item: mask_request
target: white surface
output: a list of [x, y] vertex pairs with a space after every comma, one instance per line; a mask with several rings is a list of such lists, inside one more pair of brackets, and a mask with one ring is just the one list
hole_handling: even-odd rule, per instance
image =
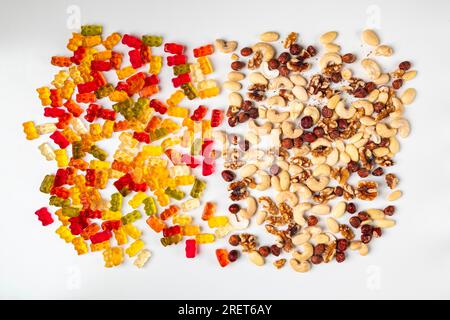
[[[384, 299], [399, 298], [450, 298], [449, 266], [450, 214], [448, 205], [450, 168], [448, 159], [450, 131], [448, 121], [450, 114], [448, 87], [449, 17], [450, 1], [354, 1], [350, 4], [337, 1], [222, 1], [173, 1], [68, 1], [15, 1], [2, 5], [0, 16], [0, 100], [2, 104], [1, 129], [1, 194], [0, 298], [146, 298], [181, 299], [246, 298], [251, 299], [368, 298]], [[106, 33], [113, 31], [162, 34], [166, 39], [188, 43], [190, 49], [219, 37], [239, 40], [241, 44], [252, 43], [260, 32], [273, 29], [285, 35], [291, 31], [299, 32], [303, 43], [316, 42], [322, 32], [334, 29], [340, 31], [339, 42], [345, 51], [359, 52], [359, 30], [374, 23], [383, 42], [394, 45], [396, 52], [391, 64], [410, 58], [420, 75], [411, 83], [418, 91], [417, 100], [406, 112], [413, 129], [411, 136], [402, 143], [402, 151], [396, 158], [398, 164], [395, 170], [401, 178], [401, 186], [405, 195], [398, 203], [397, 226], [373, 244], [371, 253], [366, 258], [353, 254], [345, 264], [320, 265], [308, 274], [296, 274], [288, 267], [277, 272], [270, 264], [260, 269], [246, 261], [240, 261], [223, 270], [219, 267], [212, 252], [203, 253], [195, 260], [184, 259], [184, 247], [162, 249], [158, 239], [146, 228], [144, 239], [154, 256], [144, 270], [137, 270], [128, 259], [126, 265], [111, 270], [103, 268], [102, 254], [90, 254], [80, 257], [54, 233], [55, 225], [43, 229], [33, 212], [47, 202], [48, 197], [37, 190], [44, 173], [54, 170], [54, 165], [44, 161], [37, 149], [38, 141], [28, 142], [24, 139], [21, 123], [29, 119], [40, 120], [41, 107], [34, 89], [50, 82], [56, 69], [48, 63], [53, 54], [66, 54], [65, 45], [71, 31], [66, 26], [69, 15], [65, 12], [72, 4], [81, 9], [81, 23], [103, 23]], [[204, 199], [222, 196], [226, 188], [216, 179], [216, 186], [209, 187]], [[213, 59], [221, 75], [226, 73], [224, 56], [215, 55]], [[224, 94], [214, 102], [223, 108], [227, 101]], [[225, 211], [225, 203], [220, 200], [219, 208]]]

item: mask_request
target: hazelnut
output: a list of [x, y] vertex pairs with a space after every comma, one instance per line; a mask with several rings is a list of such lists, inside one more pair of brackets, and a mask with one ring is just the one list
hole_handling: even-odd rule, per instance
[[283, 138], [281, 142], [281, 146], [286, 149], [290, 149], [294, 146], [293, 139], [289, 138]]
[[271, 249], [267, 246], [261, 246], [260, 248], [259, 246], [258, 252], [259, 252], [261, 256], [266, 257], [271, 253]]
[[306, 116], [302, 118], [300, 122], [302, 127], [305, 129], [307, 129], [311, 128], [313, 124], [313, 120], [311, 116]]
[[279, 63], [283, 64], [287, 64], [290, 60], [291, 59], [291, 55], [287, 52], [283, 52], [283, 54], [282, 52], [278, 58]]
[[319, 138], [324, 136], [325, 132], [323, 128], [321, 127], [316, 127], [313, 129], [313, 133]]
[[228, 254], [228, 260], [231, 262], [233, 262], [237, 260], [239, 256], [239, 251], [235, 250], [231, 250]]
[[351, 203], [348, 203], [346, 207], [346, 211], [351, 214], [354, 214], [356, 211], [356, 205], [354, 203], [350, 202]]
[[281, 172], [281, 168], [278, 165], [274, 164], [270, 167], [270, 170], [269, 170], [271, 174], [272, 175], [276, 176], [277, 175]]
[[353, 93], [354, 97], [359, 98], [365, 98], [368, 94], [367, 90], [364, 88], [359, 88], [353, 91]]
[[322, 116], [325, 118], [331, 118], [333, 115], [333, 110], [329, 108], [326, 106], [325, 105], [322, 109]]
[[248, 151], [249, 147], [250, 149], [250, 144], [248, 140], [244, 139], [239, 142], [239, 146], [242, 151]]
[[294, 138], [294, 147], [296, 148], [300, 148], [303, 144], [303, 139], [300, 137], [296, 137], [298, 138]]
[[280, 63], [277, 59], [273, 58], [268, 61], [268, 66], [270, 70], [278, 69], [279, 65], [280, 67]]
[[392, 87], [397, 90], [398, 89], [403, 85], [403, 80], [401, 79], [397, 79], [392, 82]]
[[342, 252], [346, 250], [348, 246], [348, 240], [344, 239], [338, 239], [336, 244], [337, 250]]
[[310, 132], [307, 132], [302, 135], [302, 140], [305, 142], [311, 143], [315, 141], [317, 138], [314, 133]]
[[344, 262], [346, 257], [345, 254], [346, 253], [341, 252], [337, 252], [335, 257], [337, 262], [340, 263]]
[[275, 256], [279, 256], [281, 252], [281, 250], [278, 246], [274, 244], [275, 245], [271, 245], [270, 249], [271, 253]]
[[307, 217], [307, 222], [308, 226], [315, 226], [318, 222], [318, 218], [316, 216], [312, 215], [311, 215]]
[[223, 179], [225, 180], [223, 181], [229, 182], [233, 181], [235, 178], [235, 173], [233, 171], [229, 170], [223, 170], [221, 174]]
[[241, 61], [235, 61], [231, 63], [231, 67], [234, 71], [238, 71], [242, 69], [245, 65], [245, 63]]
[[311, 46], [308, 46], [306, 50], [312, 58], [313, 57], [317, 54], [317, 51], [315, 47], [310, 45]]
[[320, 255], [313, 255], [311, 258], [311, 263], [314, 264], [319, 264], [323, 262], [323, 257]]
[[240, 112], [242, 113], [239, 113], [238, 117], [238, 121], [239, 123], [243, 123], [249, 120], [249, 118], [250, 118], [248, 114], [244, 112]]
[[237, 118], [236, 116], [231, 116], [233, 117], [228, 118], [228, 123], [230, 127], [235, 127], [237, 124], [238, 123]]
[[288, 76], [290, 72], [289, 68], [287, 66], [283, 65], [278, 68], [278, 69], [281, 76]]
[[326, 248], [326, 245], [322, 243], [323, 244], [317, 244], [314, 248], [314, 255], [322, 255], [324, 252]]
[[408, 61], [404, 61], [399, 64], [399, 69], [405, 71], [409, 70], [411, 67], [411, 63]]
[[248, 56], [252, 54], [253, 53], [253, 49], [250, 47], [245, 47], [243, 48], [242, 48], [240, 52], [242, 56]]
[[359, 217], [355, 216], [353, 218], [352, 216], [349, 220], [350, 225], [355, 228], [359, 228], [359, 227], [361, 223], [361, 219]]
[[391, 205], [387, 206], [387, 207], [383, 209], [384, 214], [388, 216], [392, 216], [395, 212], [395, 206]]
[[350, 64], [356, 61], [356, 56], [354, 54], [350, 53], [347, 53], [342, 56], [342, 60], [345, 64], [346, 63]]
[[295, 55], [299, 55], [303, 49], [301, 45], [295, 43], [293, 44], [289, 47], [289, 50], [290, 54]]
[[369, 172], [370, 171], [365, 168], [361, 168], [357, 171], [358, 175], [362, 178], [364, 178], [368, 177], [369, 173]]
[[237, 235], [231, 235], [229, 238], [229, 244], [233, 246], [238, 246], [240, 243], [240, 237]]
[[229, 212], [233, 214], [237, 214], [239, 212], [240, 208], [240, 206], [238, 204], [234, 203], [235, 204], [231, 204], [228, 208]]

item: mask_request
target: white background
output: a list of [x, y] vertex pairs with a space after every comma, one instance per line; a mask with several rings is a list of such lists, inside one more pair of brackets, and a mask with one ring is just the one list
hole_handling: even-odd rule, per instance
[[[449, 61], [450, 2], [446, 1], [221, 1], [45, 1], [16, 1], [2, 4], [0, 15], [0, 48], [1, 154], [0, 291], [0, 298], [61, 298], [205, 299], [224, 298], [272, 299], [354, 298], [359, 299], [450, 298], [449, 277], [450, 258], [449, 163], [450, 112], [448, 83]], [[298, 31], [303, 43], [316, 43], [320, 34], [331, 29], [340, 31], [339, 41], [345, 51], [358, 51], [360, 45], [359, 32], [366, 26], [374, 26], [384, 42], [394, 46], [396, 53], [390, 65], [409, 58], [420, 74], [412, 83], [418, 91], [417, 100], [406, 112], [413, 129], [411, 136], [403, 142], [396, 169], [405, 195], [398, 204], [397, 226], [376, 242], [368, 256], [362, 257], [354, 254], [343, 264], [320, 265], [307, 274], [296, 274], [288, 267], [277, 272], [270, 264], [260, 269], [244, 260], [222, 270], [218, 265], [212, 251], [217, 245], [204, 249], [197, 260], [184, 259], [184, 247], [163, 249], [142, 221], [145, 242], [153, 253], [151, 260], [143, 270], [137, 270], [129, 260], [120, 268], [104, 269], [101, 253], [77, 256], [71, 245], [64, 243], [54, 232], [56, 224], [43, 229], [33, 212], [46, 204], [48, 197], [37, 190], [44, 174], [54, 170], [54, 164], [46, 163], [36, 148], [41, 141], [26, 142], [20, 123], [30, 119], [41, 121], [42, 108], [34, 88], [50, 83], [56, 69], [49, 64], [51, 55], [68, 53], [65, 46], [71, 31], [67, 26], [71, 4], [80, 8], [81, 24], [92, 23], [104, 24], [106, 34], [115, 31], [142, 34], [149, 33], [162, 34], [166, 40], [181, 41], [193, 48], [221, 37], [238, 40], [243, 44], [251, 44], [262, 31], [277, 30], [285, 36], [289, 31]], [[212, 199], [224, 195], [224, 186], [219, 179], [212, 179], [205, 199]], [[216, 67], [221, 70], [215, 77], [225, 74], [227, 61], [223, 56], [215, 55], [213, 59]], [[225, 107], [226, 99], [223, 95], [209, 104]], [[225, 210], [227, 202], [219, 200], [219, 210]]]

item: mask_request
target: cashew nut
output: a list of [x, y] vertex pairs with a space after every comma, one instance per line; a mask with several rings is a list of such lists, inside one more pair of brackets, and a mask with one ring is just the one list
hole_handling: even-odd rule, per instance
[[342, 101], [338, 102], [335, 109], [336, 114], [341, 118], [345, 119], [349, 119], [353, 117], [356, 111], [355, 107], [351, 106], [348, 108], [346, 108], [345, 103]]
[[224, 53], [230, 53], [234, 51], [237, 47], [238, 43], [235, 41], [226, 41], [222, 39], [216, 39], [215, 42], [215, 47], [220, 51]]
[[359, 153], [356, 147], [352, 144], [347, 144], [345, 150], [345, 151], [349, 156], [351, 160], [357, 162], [359, 159]]
[[337, 149], [335, 148], [333, 148], [333, 149], [329, 155], [327, 156], [326, 163], [327, 164], [331, 166], [335, 165], [338, 161], [339, 159], [339, 153]]
[[288, 191], [282, 191], [276, 195], [275, 199], [277, 203], [282, 203], [286, 201], [292, 208], [298, 204], [298, 198], [295, 194], [295, 193]]
[[384, 123], [378, 123], [376, 126], [376, 131], [381, 137], [385, 138], [389, 138], [396, 135], [397, 131], [395, 128], [388, 128], [388, 126]]
[[278, 76], [270, 81], [269, 85], [269, 89], [271, 90], [286, 89], [292, 89], [294, 86], [292, 82], [286, 77], [282, 76]]
[[264, 119], [266, 118], [267, 114], [267, 108], [263, 106], [258, 106], [258, 114], [259, 118]]
[[262, 42], [258, 42], [260, 43], [255, 44], [252, 48], [254, 52], [260, 51], [263, 57], [263, 61], [267, 61], [271, 60], [274, 56], [275, 54], [275, 50], [273, 46], [267, 43]]
[[295, 176], [299, 174], [304, 171], [303, 168], [297, 165], [293, 164], [289, 164], [289, 166], [288, 171], [291, 176]]
[[269, 109], [267, 112], [267, 118], [270, 122], [275, 123], [279, 123], [284, 121], [288, 119], [289, 117], [289, 112], [279, 112], [274, 109]]
[[267, 99], [266, 102], [268, 106], [286, 106], [286, 102], [284, 98], [278, 95], [276, 95]]
[[265, 155], [264, 159], [256, 161], [256, 163], [257, 167], [261, 169], [266, 168], [273, 164], [274, 158], [274, 156], [272, 155]]
[[289, 262], [292, 269], [297, 272], [304, 273], [310, 271], [311, 267], [309, 262], [308, 261], [304, 261], [300, 262], [298, 260], [294, 259], [290, 259], [290, 261]]
[[313, 176], [317, 177], [324, 176], [329, 176], [331, 171], [331, 167], [326, 164], [322, 164], [318, 166], [313, 170]]
[[312, 118], [314, 123], [317, 123], [320, 118], [320, 112], [316, 107], [312, 106], [307, 106], [304, 110], [304, 115], [313, 117]]
[[301, 203], [293, 208], [293, 218], [296, 223], [302, 226], [306, 225], [306, 221], [304, 217], [304, 212], [308, 210], [312, 207], [312, 204], [311, 203], [307, 203], [303, 202], [305, 203]]
[[352, 106], [356, 108], [356, 109], [363, 108], [364, 110], [365, 115], [368, 116], [372, 115], [374, 110], [373, 105], [370, 101], [366, 100], [357, 100], [352, 103]]
[[327, 105], [328, 108], [334, 110], [339, 102], [340, 100], [340, 95], [337, 94], [333, 96], [328, 100]]
[[326, 161], [326, 157], [324, 156], [313, 156], [311, 159], [311, 163], [314, 165], [320, 165], [325, 163]]
[[329, 182], [329, 178], [324, 176], [320, 176], [318, 180], [313, 177], [309, 177], [305, 182], [307, 187], [312, 191], [317, 192], [322, 190], [327, 186]]
[[293, 183], [295, 184], [291, 184], [291, 191], [299, 193], [298, 194], [300, 199], [303, 201], [311, 199], [312, 195], [312, 193], [310, 189], [301, 183]]
[[270, 134], [271, 142], [271, 146], [274, 147], [280, 147], [281, 143], [281, 138], [280, 140], [281, 133], [281, 129], [279, 128], [275, 128], [274, 130], [273, 128]]
[[264, 77], [264, 75], [259, 72], [254, 72], [249, 75], [249, 81], [253, 84], [259, 84], [266, 85], [268, 84], [268, 80]]
[[259, 126], [256, 122], [256, 121], [252, 119], [248, 121], [248, 125], [250, 129], [254, 131], [257, 135], [265, 135], [269, 134], [272, 129], [272, 123], [270, 122], [266, 122], [262, 125]]
[[278, 77], [279, 75], [279, 70], [277, 69], [270, 70], [268, 66], [268, 63], [264, 61], [263, 63], [262, 61], [260, 68], [261, 68], [261, 72], [265, 78], [269, 79], [273, 79]]
[[249, 141], [252, 145], [258, 145], [260, 142], [260, 138], [253, 132], [247, 132], [245, 135], [245, 139]]
[[410, 132], [410, 126], [409, 121], [403, 118], [400, 118], [392, 120], [390, 124], [392, 128], [398, 129], [399, 136], [402, 138], [405, 138], [409, 136]]
[[302, 112], [304, 108], [304, 106], [302, 102], [298, 100], [293, 100], [288, 103], [290, 115], [290, 117], [293, 121], [294, 120], [298, 118]]
[[284, 137], [293, 139], [298, 137], [302, 135], [303, 131], [301, 128], [298, 128], [294, 130], [294, 124], [288, 121], [284, 121], [281, 126], [282, 132]]
[[390, 78], [389, 74], [385, 73], [383, 73], [377, 78], [373, 80], [374, 83], [378, 85], [384, 85], [388, 83], [390, 79]]
[[320, 59], [319, 63], [320, 67], [322, 70], [326, 68], [329, 65], [338, 65], [342, 63], [342, 59], [340, 55], [336, 53], [331, 52], [327, 52], [329, 53], [324, 54], [322, 58]]
[[243, 217], [240, 212], [243, 211], [245, 211], [245, 209], [241, 209], [238, 213], [238, 215], [231, 215], [230, 219], [229, 217], [229, 222], [233, 229], [238, 230], [242, 230], [247, 229], [250, 223], [250, 220], [246, 218], [244, 218], [244, 216], [247, 215], [245, 212]]
[[271, 185], [273, 188], [274, 189], [279, 192], [284, 191], [281, 188], [280, 184], [280, 180], [278, 176], [272, 176], [271, 179]]
[[267, 211], [261, 210], [257, 212], [256, 217], [256, 223], [259, 225], [263, 224], [265, 220], [267, 215]]
[[258, 170], [255, 175], [259, 178], [260, 182], [256, 184], [255, 190], [263, 191], [269, 188], [271, 183], [270, 176], [269, 174], [262, 170]]
[[310, 144], [312, 150], [313, 150], [319, 147], [331, 147], [331, 142], [328, 140], [324, 138], [319, 138]]
[[348, 143], [351, 144], [353, 144], [357, 142], [363, 138], [363, 132], [359, 132], [355, 134], [348, 139]]
[[309, 271], [310, 269], [310, 263], [306, 261], [304, 261], [300, 262], [295, 259], [290, 259], [290, 265], [291, 267], [294, 271], [304, 273]]
[[314, 249], [311, 243], [307, 242], [306, 242], [302, 245], [303, 251], [302, 253], [301, 253], [297, 251], [293, 252], [293, 256], [295, 260], [301, 261], [305, 261], [312, 257], [313, 253], [314, 253]]

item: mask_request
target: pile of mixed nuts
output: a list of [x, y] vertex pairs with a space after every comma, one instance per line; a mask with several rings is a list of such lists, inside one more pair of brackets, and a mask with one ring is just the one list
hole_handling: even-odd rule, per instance
[[[403, 195], [397, 187], [399, 180], [390, 170], [400, 146], [398, 138], [406, 138], [410, 132], [409, 122], [404, 117], [404, 107], [415, 100], [416, 90], [411, 88], [403, 90], [405, 83], [417, 76], [409, 61], [399, 63], [398, 68], [389, 72], [383, 70], [376, 59], [381, 56], [390, 57], [394, 52], [390, 46], [382, 44], [374, 30], [363, 30], [361, 39], [370, 51], [359, 63], [365, 73], [365, 77], [357, 77], [350, 68], [357, 65], [358, 56], [354, 53], [341, 53], [341, 48], [336, 42], [338, 33], [332, 30], [320, 36], [321, 49], [301, 43], [297, 33], [292, 32], [281, 42], [278, 32], [267, 32], [260, 35], [260, 42], [241, 48], [239, 54], [233, 52], [239, 47], [236, 41], [216, 40], [217, 49], [232, 56], [231, 70], [223, 87], [229, 91], [227, 116], [230, 127], [246, 124], [248, 129], [245, 134], [218, 132], [215, 137], [221, 141], [224, 161], [223, 179], [227, 182], [232, 203], [229, 207], [234, 229], [246, 229], [254, 215], [257, 224], [264, 225], [266, 231], [275, 237], [271, 245], [259, 245], [256, 235], [247, 233], [233, 234], [228, 238], [231, 246], [240, 246], [254, 264], [262, 266], [269, 255], [280, 256], [285, 253], [291, 256], [289, 263], [294, 270], [300, 272], [310, 271], [311, 264], [327, 263], [333, 260], [344, 262], [348, 249], [367, 255], [371, 239], [381, 237], [383, 229], [395, 226], [395, 221], [390, 218], [395, 212], [395, 206], [361, 209], [355, 200], [371, 201], [377, 199], [380, 188], [385, 185], [391, 190], [386, 201], [395, 201]], [[282, 268], [288, 260], [277, 257], [273, 263], [276, 268]], [[283, 44], [283, 50], [278, 54], [276, 46]]]

